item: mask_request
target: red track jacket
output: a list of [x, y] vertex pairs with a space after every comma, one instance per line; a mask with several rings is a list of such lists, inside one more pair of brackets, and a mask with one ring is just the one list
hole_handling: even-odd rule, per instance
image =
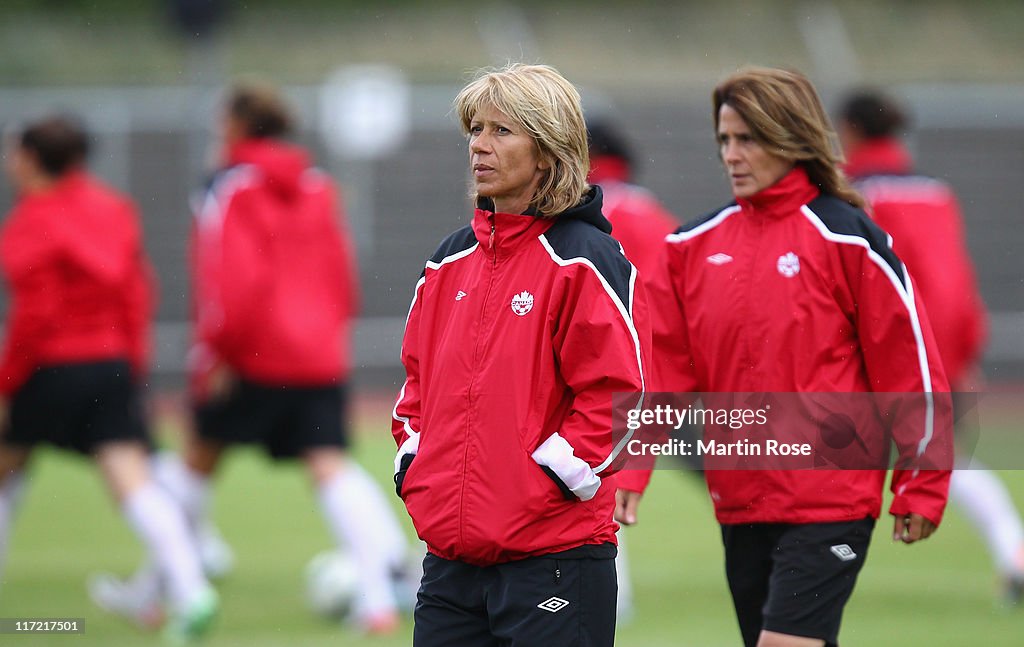
[[[833, 197], [820, 194], [799, 166], [772, 187], [684, 227], [667, 239], [667, 271], [655, 277], [652, 292], [655, 358], [653, 379], [655, 390], [681, 392], [861, 393], [866, 392], [923, 393], [949, 391], [923, 309], [900, 261], [889, 247], [886, 236], [862, 211]], [[883, 470], [708, 471], [706, 477], [718, 520], [725, 524], [767, 522], [798, 523], [841, 521], [879, 515], [885, 474]], [[948, 396], [935, 397], [930, 419], [917, 410], [886, 411], [902, 457], [929, 449], [947, 458], [952, 456], [951, 423]], [[892, 478], [893, 514], [919, 513], [938, 524], [946, 504], [949, 472], [896, 470]], [[870, 427], [857, 433], [875, 433]]]
[[294, 146], [268, 139], [242, 141], [228, 152], [230, 166], [216, 177], [197, 212], [193, 230], [192, 263], [194, 278], [195, 345], [189, 361], [197, 396], [203, 397], [207, 373], [220, 360], [247, 379], [267, 384], [312, 385], [333, 383], [346, 378], [350, 370], [349, 329], [357, 301], [356, 273], [334, 185], [324, 173], [310, 167], [306, 152]]
[[963, 221], [958, 202], [950, 187], [943, 181], [913, 174], [909, 154], [898, 140], [885, 138], [870, 141], [850, 152], [847, 173], [855, 180], [858, 189], [870, 204], [872, 217], [893, 239], [893, 249], [906, 264], [926, 306], [942, 361], [952, 388], [957, 389], [968, 372], [980, 357], [986, 337], [986, 315], [965, 241]]
[[[601, 486], [601, 479], [614, 472], [621, 445], [611, 445], [612, 392], [642, 392], [649, 337], [645, 298], [634, 269], [607, 232], [610, 228], [600, 212], [600, 188], [593, 188], [588, 202], [551, 220], [478, 209], [471, 224], [450, 235], [430, 259], [416, 288], [403, 342], [402, 359], [408, 375], [394, 410], [393, 433], [400, 448], [395, 470], [404, 454], [415, 454], [400, 491], [418, 533], [431, 552], [443, 558], [485, 565], [614, 541], [614, 488]], [[549, 479], [542, 465], [559, 479]]]
[[0, 365], [0, 393], [11, 395], [39, 366], [111, 359], [129, 359], [137, 376], [145, 374], [149, 344], [149, 329], [153, 298], [153, 275], [144, 252], [141, 229], [135, 206], [124, 197], [81, 170], [66, 174], [48, 191], [21, 196], [0, 233], [0, 260], [11, 294], [6, 340]]

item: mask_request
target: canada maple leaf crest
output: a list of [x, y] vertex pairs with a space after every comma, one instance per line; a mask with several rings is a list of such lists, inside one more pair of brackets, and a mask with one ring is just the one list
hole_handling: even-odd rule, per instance
[[513, 296], [510, 306], [513, 312], [519, 316], [524, 316], [532, 310], [534, 303], [534, 296], [527, 291], [523, 291]]
[[779, 257], [777, 261], [777, 269], [780, 274], [787, 278], [791, 278], [797, 275], [800, 271], [800, 264], [798, 256], [792, 252], [788, 252], [788, 253]]

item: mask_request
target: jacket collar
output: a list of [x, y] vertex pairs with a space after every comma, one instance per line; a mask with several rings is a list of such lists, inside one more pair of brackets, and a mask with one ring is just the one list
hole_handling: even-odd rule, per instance
[[896, 175], [905, 175], [911, 173], [912, 167], [912, 161], [909, 153], [901, 142], [894, 138], [887, 137], [868, 140], [847, 152], [848, 161], [843, 168], [849, 177], [858, 178], [879, 174]]
[[592, 186], [579, 205], [551, 218], [538, 218], [531, 209], [522, 214], [509, 214], [494, 211], [493, 201], [485, 198], [479, 199], [472, 223], [474, 233], [481, 247], [486, 253], [498, 256], [512, 255], [518, 247], [535, 239], [547, 231], [557, 222], [570, 219], [579, 219], [607, 233], [611, 233], [611, 225], [601, 213], [602, 195], [600, 187]]
[[811, 183], [803, 166], [797, 165], [786, 175], [773, 185], [748, 198], [737, 198], [737, 203], [742, 207], [744, 211], [766, 217], [784, 217], [790, 215], [802, 206], [813, 200], [821, 191]]

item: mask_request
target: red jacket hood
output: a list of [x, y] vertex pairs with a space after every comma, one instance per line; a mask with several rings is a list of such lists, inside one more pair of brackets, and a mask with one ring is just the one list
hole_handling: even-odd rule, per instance
[[309, 156], [304, 150], [297, 146], [276, 140], [268, 139], [247, 139], [232, 145], [228, 151], [228, 165], [250, 164], [260, 169], [267, 179], [268, 186], [285, 200], [290, 200], [298, 193], [300, 180], [303, 173], [310, 165]]
[[[46, 232], [38, 234], [59, 241], [67, 260], [75, 265], [78, 270], [103, 282], [117, 282], [134, 267], [135, 258], [125, 251], [135, 244], [138, 231], [135, 227], [112, 226], [110, 218], [129, 207], [118, 197], [85, 171], [74, 171], [62, 176], [49, 190], [23, 195], [16, 209], [28, 218], [24, 222], [27, 227], [41, 227]], [[16, 265], [22, 262], [31, 264], [34, 251], [17, 245], [5, 250], [8, 261]], [[97, 229], [104, 231], [104, 235], [96, 235]]]
[[848, 160], [844, 167], [846, 174], [851, 177], [856, 178], [877, 174], [892, 174], [901, 175], [910, 173], [912, 168], [912, 161], [909, 153], [901, 142], [894, 138], [879, 138], [866, 141], [847, 152]]

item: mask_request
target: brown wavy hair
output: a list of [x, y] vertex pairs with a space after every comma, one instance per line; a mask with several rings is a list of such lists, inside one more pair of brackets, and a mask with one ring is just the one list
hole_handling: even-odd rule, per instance
[[800, 165], [806, 170], [810, 180], [824, 193], [832, 195], [861, 208], [865, 205], [863, 198], [853, 189], [839, 167], [843, 158], [834, 129], [814, 87], [806, 77], [798, 72], [772, 68], [750, 67], [731, 75], [716, 86], [712, 94], [715, 131], [717, 136], [720, 109], [725, 103], [738, 112], [751, 131], [752, 136], [771, 153]]

